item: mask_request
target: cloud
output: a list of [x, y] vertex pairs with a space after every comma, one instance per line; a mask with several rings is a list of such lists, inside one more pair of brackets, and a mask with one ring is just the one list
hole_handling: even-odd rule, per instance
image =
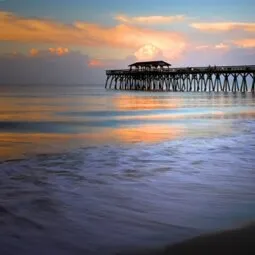
[[77, 84], [100, 83], [104, 81], [105, 73], [101, 71], [90, 69], [89, 64], [89, 57], [79, 52], [69, 50], [68, 54], [60, 55], [55, 51], [50, 52], [49, 49], [43, 50], [39, 50], [34, 48], [30, 50], [29, 55], [19, 54], [7, 54], [0, 56], [0, 77], [1, 83], [16, 84], [50, 84], [54, 83], [61, 84]]
[[34, 56], [38, 55], [39, 51], [37, 49], [33, 48], [30, 50], [30, 55], [33, 56]]
[[154, 60], [163, 59], [163, 55], [162, 50], [155, 46], [151, 44], [146, 44], [137, 50], [134, 54], [137, 59], [137, 60], [142, 61], [147, 61]]
[[0, 40], [5, 41], [10, 41], [30, 43], [48, 43], [71, 46], [75, 45], [82, 46], [109, 47], [118, 48], [123, 48], [136, 50], [146, 44], [152, 44], [159, 48], [167, 54], [169, 50], [168, 57], [176, 57], [181, 54], [181, 53], [186, 46], [186, 38], [181, 33], [168, 31], [160, 31], [152, 29], [138, 27], [128, 24], [120, 24], [113, 27], [99, 26], [101, 25], [78, 21], [71, 24], [66, 24], [46, 19], [26, 18], [17, 16], [12, 13], [4, 12], [0, 12]]
[[201, 45], [195, 46], [195, 50], [199, 50], [203, 51], [204, 50], [206, 51], [211, 50], [209, 51], [218, 50], [226, 50], [230, 49], [230, 45], [226, 44], [221, 42], [221, 43], [214, 45]]
[[188, 48], [183, 55], [183, 56], [184, 57], [179, 60], [174, 62], [174, 66], [203, 66], [214, 65], [220, 63], [222, 56], [224, 56], [227, 51], [224, 49], [220, 48], [216, 48], [216, 45], [210, 44], [203, 44], [201, 45], [193, 45]]
[[174, 66], [192, 66], [225, 65], [254, 65], [255, 53], [253, 48], [244, 48], [230, 47], [230, 45], [226, 48], [221, 46], [221, 44], [218, 44], [219, 47], [215, 47], [218, 45], [201, 45], [202, 47], [198, 46], [192, 50], [193, 49], [189, 49], [186, 53], [183, 58], [175, 62], [174, 61]]
[[125, 15], [118, 15], [114, 17], [115, 19], [116, 20], [122, 23], [137, 24], [167, 24], [175, 22], [179, 22], [184, 21], [186, 17], [183, 15], [164, 16], [138, 16], [132, 17]]
[[229, 49], [229, 45], [222, 43], [215, 45], [215, 48], [218, 49]]
[[27, 55], [16, 52], [0, 55], [0, 83], [9, 84], [70, 84], [68, 85], [77, 84], [104, 84], [105, 80], [105, 69], [118, 69], [127, 68], [129, 64], [134, 63], [137, 59], [132, 55], [122, 59], [92, 59], [87, 55], [83, 54], [79, 51], [75, 51], [61, 47], [53, 48], [40, 50], [35, 48], [32, 48]]
[[232, 49], [224, 52], [224, 55], [222, 55], [222, 59], [219, 61], [222, 62], [223, 64], [230, 65], [254, 65], [255, 53], [254, 49], [252, 48], [234, 48]]
[[[105, 73], [105, 69], [126, 69], [128, 65], [149, 56], [160, 56], [161, 51], [151, 45], [146, 45], [134, 53], [138, 56], [131, 55], [123, 59], [90, 59], [88, 56], [76, 51], [68, 50], [68, 53], [62, 55], [56, 54], [56, 51], [50, 52], [49, 49], [41, 50], [34, 48], [26, 55], [15, 52], [8, 54], [0, 55], [0, 79], [1, 83], [10, 84], [34, 84], [38, 85], [43, 84], [85, 84], [104, 84], [106, 78]], [[255, 53], [253, 48], [238, 48], [225, 50], [223, 46], [216, 49], [215, 45], [208, 46], [201, 49], [190, 48], [182, 58], [172, 62], [173, 66], [195, 66], [224, 65], [254, 64]], [[147, 51], [152, 52], [147, 54]]]
[[[176, 57], [180, 55], [186, 46], [186, 38], [181, 34], [176, 32], [160, 31], [142, 28], [137, 27], [123, 24], [111, 28], [106, 31], [95, 26], [92, 34], [94, 37], [98, 37], [102, 42], [103, 45], [113, 46], [117, 47], [128, 48], [136, 50], [144, 45], [148, 44], [152, 44], [159, 48], [169, 57]], [[89, 32], [89, 29], [86, 24], [82, 23], [76, 24], [81, 30], [87, 29]]]
[[[104, 82], [105, 76], [105, 69], [116, 69], [127, 68], [128, 65], [136, 61], [143, 60], [152, 60], [161, 59], [171, 63], [175, 66], [182, 65], [237, 64], [241, 59], [244, 64], [254, 62], [254, 55], [250, 51], [254, 51], [255, 43], [254, 38], [244, 37], [225, 38], [227, 33], [223, 33], [223, 38], [218, 38], [219, 44], [211, 42], [207, 44], [205, 40], [201, 45], [196, 45], [181, 33], [170, 31], [163, 31], [137, 26], [145, 23], [152, 24], [167, 22], [171, 23], [170, 18], [158, 16], [142, 17], [131, 17], [124, 16], [123, 20], [117, 19], [122, 23], [112, 27], [78, 21], [71, 24], [67, 24], [48, 19], [26, 18], [17, 16], [12, 13], [4, 12], [0, 12], [0, 41], [7, 41], [37, 43], [41, 44], [45, 43], [54, 45], [54, 47], [47, 48], [40, 50], [35, 47], [31, 48], [28, 55], [22, 55], [15, 51], [0, 57], [0, 78], [1, 82], [13, 83], [80, 83], [84, 84], [89, 83], [99, 83]], [[111, 52], [107, 54], [110, 56], [105, 59], [95, 58], [91, 58], [87, 55], [72, 50], [73, 46], [92, 46], [96, 49], [101, 47], [106, 51], [110, 48], [122, 51], [126, 48], [128, 53], [133, 52], [133, 55], [123, 59], [116, 60]], [[203, 25], [196, 28], [205, 31], [209, 28], [210, 31], [227, 31], [231, 29], [241, 28], [247, 32], [253, 31], [253, 23], [233, 23], [240, 25], [231, 26], [224, 23], [192, 23]], [[218, 25], [210, 27], [204, 24]], [[239, 48], [241, 51], [234, 51]], [[179, 20], [183, 19], [179, 16]]]
[[234, 49], [235, 47], [244, 48], [255, 48], [255, 38], [249, 38], [247, 39], [241, 39], [230, 41], [230, 43], [228, 44], [222, 43], [222, 42], [218, 44], [214, 45], [201, 45], [195, 46], [195, 50], [199, 50], [201, 51], [205, 50], [206, 51], [210, 50], [211, 51], [216, 49], [217, 50], [230, 50], [231, 48]]
[[105, 65], [104, 61], [97, 59], [91, 59], [89, 62], [89, 66], [92, 67], [97, 67], [95, 68], [100, 67], [104, 67]]
[[246, 48], [255, 48], [255, 38], [250, 38], [248, 39], [242, 39], [234, 41], [232, 42], [239, 47]]
[[129, 66], [128, 65], [133, 63], [137, 61], [137, 59], [134, 55], [130, 55], [123, 59], [90, 59], [88, 64], [90, 68], [99, 69], [100, 69], [103, 73], [105, 69], [125, 69]]
[[57, 48], [49, 48], [49, 52], [52, 54], [57, 54], [55, 55], [61, 56], [67, 54], [69, 52], [68, 48], [65, 48], [59, 47]]
[[200, 50], [208, 49], [210, 46], [208, 45], [198, 45], [200, 46], [196, 46], [195, 49]]
[[51, 47], [47, 50], [39, 50], [35, 48], [30, 49], [29, 53], [31, 57], [32, 56], [41, 56], [46, 54], [51, 55], [61, 56], [65, 55], [69, 53], [69, 49], [68, 48], [60, 47], [55, 48]]
[[119, 60], [109, 59], [91, 59], [89, 62], [89, 66], [92, 68], [109, 68], [114, 69], [114, 68], [118, 69], [123, 68], [127, 68], [129, 64], [131, 64], [137, 61], [143, 61], [162, 60], [169, 61], [169, 60], [163, 53], [161, 49], [152, 44], [145, 44], [137, 50], [131, 55], [124, 59]]
[[255, 23], [236, 22], [202, 22], [198, 23], [191, 23], [190, 26], [201, 31], [210, 32], [224, 32], [234, 30], [242, 30], [248, 32], [255, 32]]

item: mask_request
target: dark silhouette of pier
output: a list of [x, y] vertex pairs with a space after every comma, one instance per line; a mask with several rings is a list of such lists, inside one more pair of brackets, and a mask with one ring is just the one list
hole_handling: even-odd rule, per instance
[[106, 79], [105, 88], [109, 89], [122, 90], [151, 91], [162, 91], [185, 92], [183, 91], [192, 92], [190, 91], [197, 92], [213, 91], [220, 92], [220, 91], [227, 92], [248, 92], [249, 85], [251, 85], [251, 92], [254, 92], [255, 88], [255, 65], [229, 66], [218, 66], [196, 67], [180, 67], [172, 68], [171, 64], [163, 61], [148, 61], [146, 62], [137, 62], [129, 65], [129, 69], [115, 70], [106, 70]]

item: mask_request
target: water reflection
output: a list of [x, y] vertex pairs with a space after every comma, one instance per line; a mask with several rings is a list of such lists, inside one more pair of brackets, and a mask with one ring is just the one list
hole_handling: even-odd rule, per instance
[[95, 128], [89, 132], [79, 133], [18, 133], [0, 133], [0, 159], [9, 159], [22, 158], [37, 154], [46, 153], [56, 153], [68, 151], [81, 147], [94, 146], [102, 146], [112, 144], [116, 144], [129, 145], [135, 143], [147, 143], [147, 144], [164, 142], [182, 138], [197, 137], [217, 136], [226, 134], [227, 135], [233, 131], [232, 128], [231, 123], [227, 122], [216, 123], [207, 121], [189, 125], [188, 123], [178, 124], [157, 124], [137, 125], [124, 127], [122, 126], [118, 126], [114, 128]]
[[118, 128], [114, 130], [112, 130], [112, 133], [113, 137], [117, 137], [118, 140], [125, 143], [141, 142], [146, 143], [153, 143], [162, 141], [171, 140], [181, 136], [184, 132], [184, 128], [180, 125], [179, 126], [175, 125], [142, 125], [140, 126]]
[[0, 133], [0, 159], [8, 159], [23, 158], [31, 154], [44, 153], [53, 153], [63, 151], [67, 149], [76, 148], [77, 146], [77, 142], [81, 137], [74, 134], [55, 134], [33, 133], [22, 133], [16, 132], [18, 133]]
[[0, 159], [22, 158], [32, 154], [49, 153], [54, 153], [61, 152], [89, 145], [103, 145], [117, 143], [123, 143], [128, 144], [138, 142], [150, 143], [170, 140], [181, 136], [183, 132], [183, 127], [179, 126], [157, 125], [138, 125], [140, 126], [111, 128], [102, 128], [89, 133], [82, 133], [60, 134], [54, 133], [50, 134], [38, 133], [31, 133], [27, 134], [21, 133], [0, 133]]
[[50, 94], [49, 97], [41, 97], [38, 94], [37, 97], [17, 97], [5, 95], [0, 96], [0, 121], [10, 121], [8, 120], [17, 121], [48, 121], [52, 120], [57, 121], [63, 121], [67, 120], [67, 117], [57, 113], [65, 113], [72, 112], [77, 113], [87, 111], [97, 111], [101, 109], [106, 109], [111, 107], [110, 101], [103, 97], [96, 97], [91, 98], [86, 95], [81, 95], [73, 97], [71, 95], [69, 98], [66, 96], [62, 98], [52, 98]]
[[[36, 254], [39, 246], [43, 254], [116, 254], [116, 246], [147, 247], [175, 242], [207, 231], [230, 226], [244, 220], [254, 219], [255, 202], [254, 147], [254, 114], [255, 98], [251, 95], [212, 93], [130, 93], [109, 91], [72, 85], [69, 89], [60, 87], [21, 89], [0, 91], [0, 184], [1, 188], [0, 209], [0, 250], [7, 254]], [[21, 157], [28, 157], [24, 160], [15, 160]], [[16, 159], [4, 163], [5, 159]]]
[[113, 103], [115, 108], [116, 108], [120, 111], [141, 110], [147, 110], [168, 109], [172, 109], [180, 107], [182, 104], [183, 99], [181, 97], [179, 98], [169, 98], [169, 96], [163, 96], [165, 95], [157, 96], [148, 94], [145, 96], [141, 95], [129, 94], [126, 94], [122, 95], [117, 95], [119, 96], [113, 98]]
[[225, 93], [131, 93], [108, 91], [91, 87], [76, 87], [70, 88], [50, 87], [37, 90], [33, 87], [26, 86], [25, 91], [5, 89], [0, 99], [0, 158], [13, 158], [31, 153], [37, 153], [58, 152], [84, 146], [109, 144], [118, 143], [127, 144], [140, 142], [145, 143], [155, 143], [193, 136], [219, 136], [225, 134], [230, 134], [239, 130], [233, 124], [239, 120], [253, 120], [255, 116], [255, 99], [253, 94]]

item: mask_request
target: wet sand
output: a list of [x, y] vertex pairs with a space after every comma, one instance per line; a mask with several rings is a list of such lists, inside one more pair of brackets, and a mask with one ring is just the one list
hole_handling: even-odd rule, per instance
[[[129, 254], [130, 255], [172, 255], [201, 254], [241, 254], [255, 254], [255, 222], [246, 226], [240, 228], [217, 232], [205, 235], [203, 235], [160, 249], [156, 249], [153, 251], [144, 251], [125, 253], [125, 255]], [[120, 253], [120, 254], [124, 255], [124, 253]]]

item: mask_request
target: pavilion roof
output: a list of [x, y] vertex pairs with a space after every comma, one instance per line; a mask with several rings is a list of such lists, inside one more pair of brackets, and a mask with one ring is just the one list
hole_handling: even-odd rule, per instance
[[144, 62], [136, 62], [132, 64], [129, 65], [129, 67], [155, 67], [159, 66], [162, 67], [166, 66], [170, 66], [172, 65], [164, 61], [146, 61]]

